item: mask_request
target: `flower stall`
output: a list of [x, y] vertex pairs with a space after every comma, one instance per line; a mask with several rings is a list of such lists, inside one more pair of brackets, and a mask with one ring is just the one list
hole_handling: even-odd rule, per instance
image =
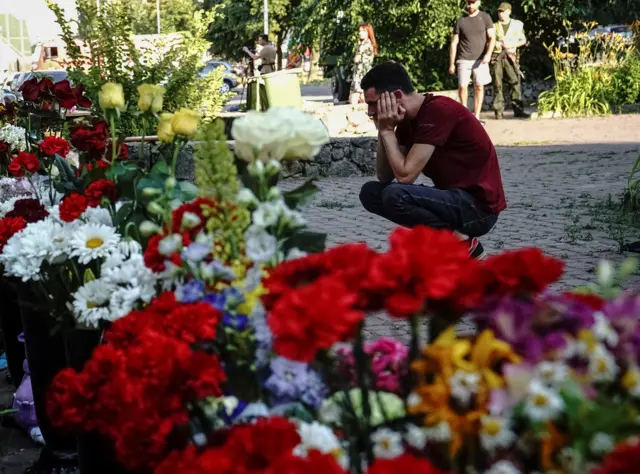
[[[228, 148], [220, 124], [203, 122], [193, 110], [163, 113], [163, 88], [151, 84], [139, 87], [139, 97], [125, 97], [119, 84], [104, 84], [97, 115], [64, 128], [59, 122], [69, 106], [83, 102], [82, 89], [60, 86], [54, 90], [40, 78], [24, 87], [26, 106], [2, 117], [12, 124], [0, 129], [0, 152], [5, 176], [0, 183], [0, 261], [5, 279], [18, 293], [23, 324], [38, 421], [51, 458], [86, 473], [292, 473], [378, 474], [401, 472], [468, 474], [613, 474], [634, 471], [640, 455], [640, 294], [622, 291], [613, 284], [636, 270], [635, 262], [626, 262], [617, 271], [603, 263], [593, 286], [559, 294], [549, 288], [562, 277], [563, 263], [534, 248], [509, 251], [476, 262], [454, 234], [421, 227], [393, 230], [385, 253], [356, 242], [325, 249], [325, 237], [306, 228], [304, 206], [317, 190], [312, 180], [286, 193], [278, 187], [282, 159], [313, 159], [328, 138], [323, 124], [292, 108], [249, 113], [234, 122], [235, 158]], [[119, 132], [120, 112], [137, 102], [137, 112], [162, 143], [159, 161], [146, 156], [144, 145], [129, 151]], [[412, 328], [408, 340], [366, 338], [368, 315], [382, 312]], [[195, 183], [178, 180], [175, 172], [180, 149], [195, 139]], [[475, 323], [473, 336], [457, 334], [455, 325], [464, 317]], [[430, 331], [428, 341], [420, 335], [426, 322]]]

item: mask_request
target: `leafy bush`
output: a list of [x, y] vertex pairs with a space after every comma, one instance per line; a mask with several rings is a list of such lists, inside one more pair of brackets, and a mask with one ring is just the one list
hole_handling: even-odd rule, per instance
[[[81, 49], [61, 8], [56, 4], [48, 0], [49, 7], [56, 16], [71, 61], [68, 67], [71, 81], [84, 84], [87, 94], [97, 107], [98, 92], [105, 82], [122, 83], [128, 103], [136, 103], [138, 98], [137, 86], [144, 83], [161, 84], [165, 87], [165, 110], [171, 112], [181, 107], [201, 109], [205, 119], [213, 119], [218, 115], [229, 96], [220, 92], [222, 84], [222, 71], [216, 71], [201, 79], [198, 74], [203, 65], [202, 59], [211, 44], [203, 38], [216, 12], [195, 11], [190, 31], [166, 36], [151, 42], [145, 47], [136, 47], [133, 37], [131, 10], [124, 0], [110, 0], [101, 4], [99, 15], [95, 0], [76, 0], [79, 35], [90, 53], [86, 55]], [[135, 112], [125, 112], [121, 118], [125, 135], [138, 135], [143, 125]]]
[[600, 115], [619, 109], [621, 105], [637, 103], [640, 95], [640, 59], [633, 45], [627, 43], [619, 36], [596, 36], [595, 40], [589, 37], [589, 31], [596, 23], [590, 23], [585, 32], [576, 35], [577, 44], [573, 46], [571, 51], [566, 47], [547, 47], [554, 66], [554, 76], [557, 82], [552, 90], [543, 92], [538, 99], [538, 109], [540, 113], [559, 113], [565, 116]]

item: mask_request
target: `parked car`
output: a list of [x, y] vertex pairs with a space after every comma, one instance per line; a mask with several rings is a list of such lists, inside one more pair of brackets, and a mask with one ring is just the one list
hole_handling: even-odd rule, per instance
[[239, 81], [235, 70], [228, 62], [215, 60], [217, 61], [209, 61], [199, 73], [201, 78], [205, 77], [211, 73], [216, 69], [220, 67], [224, 68], [223, 77], [223, 84], [221, 88], [221, 93], [227, 93], [238, 86]]

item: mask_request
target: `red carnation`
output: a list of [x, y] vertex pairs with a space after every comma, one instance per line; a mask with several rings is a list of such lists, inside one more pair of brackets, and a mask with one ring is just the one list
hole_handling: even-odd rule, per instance
[[63, 200], [59, 207], [60, 218], [65, 222], [72, 222], [79, 218], [88, 208], [88, 201], [84, 196], [74, 192]]
[[411, 454], [404, 454], [400, 456], [392, 459], [378, 458], [366, 472], [366, 474], [386, 474], [409, 473], [432, 474], [445, 474], [444, 472], [436, 468], [426, 459], [417, 457]]
[[[218, 207], [218, 203], [209, 199], [199, 197], [188, 203], [183, 204], [172, 212], [172, 233], [181, 233], [187, 231], [195, 235], [203, 229], [206, 224], [206, 219], [203, 215], [203, 208], [208, 207], [216, 209]], [[183, 218], [185, 213], [195, 214], [200, 219], [200, 223], [193, 227], [185, 227], [183, 224]]]
[[537, 294], [544, 290], [551, 284], [559, 280], [563, 273], [564, 266], [563, 262], [552, 257], [545, 256], [541, 249], [529, 248], [506, 252], [491, 257], [481, 262], [474, 276], [477, 282], [483, 286], [485, 294], [490, 294], [496, 296], [526, 294]]
[[71, 109], [77, 105], [77, 100], [73, 90], [68, 80], [64, 80], [57, 83], [53, 86], [53, 93], [59, 103], [61, 108], [67, 109]]
[[43, 205], [38, 199], [28, 198], [18, 200], [15, 202], [13, 210], [7, 213], [5, 217], [23, 217], [27, 223], [32, 223], [40, 221], [46, 218], [49, 214]]
[[182, 451], [174, 451], [169, 454], [155, 470], [153, 474], [210, 474], [215, 472], [217, 474], [232, 474], [237, 463], [224, 448], [215, 449], [211, 447], [200, 454], [193, 445], [189, 445]]
[[600, 466], [591, 471], [591, 474], [628, 474], [636, 472], [640, 463], [640, 444], [637, 439], [618, 444], [613, 451], [608, 454]]
[[117, 159], [122, 160], [124, 160], [128, 158], [129, 156], [129, 150], [128, 145], [124, 144], [120, 145], [120, 151], [118, 156]]
[[90, 207], [95, 207], [100, 205], [104, 196], [112, 202], [117, 199], [117, 187], [113, 182], [106, 179], [101, 179], [90, 184], [86, 189], [84, 194]]
[[[166, 270], [166, 262], [169, 261], [173, 264], [179, 267], [182, 266], [183, 262], [179, 252], [174, 252], [171, 256], [164, 255], [159, 252], [159, 247], [161, 240], [167, 236], [162, 234], [157, 234], [150, 238], [144, 253], [144, 261], [146, 266], [154, 272], [159, 273]], [[187, 232], [182, 234], [183, 245], [187, 246], [192, 242]]]
[[37, 76], [32, 78], [26, 81], [20, 86], [19, 90], [22, 94], [23, 100], [30, 102], [36, 102], [40, 95], [40, 89]]
[[[330, 454], [325, 454], [315, 449], [309, 451], [306, 456], [302, 457], [292, 453], [284, 456], [275, 461], [266, 472], [270, 474], [346, 474], [346, 471], [338, 464], [334, 455]], [[411, 471], [422, 474], [423, 471]]]
[[70, 150], [69, 143], [64, 139], [53, 136], [49, 136], [44, 139], [40, 144], [39, 148], [44, 154], [50, 156], [59, 155], [62, 157], [66, 157]]
[[27, 224], [26, 220], [22, 217], [6, 217], [0, 220], [0, 253], [1, 253], [8, 240], [15, 234], [25, 228]]
[[102, 121], [94, 121], [91, 125], [80, 126], [71, 130], [70, 142], [80, 151], [90, 152], [94, 156], [100, 156], [104, 153], [109, 137], [109, 131], [106, 122]]
[[470, 264], [467, 247], [451, 232], [431, 229], [423, 226], [418, 226], [411, 229], [397, 228], [390, 236], [391, 250], [373, 259], [368, 276], [364, 284], [368, 293], [382, 298], [387, 309], [392, 316], [405, 317], [425, 311], [429, 300], [440, 300], [448, 298], [453, 294], [460, 280], [467, 272]]
[[569, 300], [573, 300], [581, 303], [589, 307], [595, 311], [601, 311], [607, 301], [601, 297], [597, 295], [591, 294], [585, 294], [570, 292], [565, 292], [561, 295]]
[[349, 290], [344, 282], [334, 276], [325, 276], [311, 284], [290, 292], [278, 300], [268, 315], [268, 322], [274, 337], [274, 349], [278, 354], [293, 360], [308, 362], [313, 360], [319, 350], [327, 350], [337, 343], [351, 338], [364, 317], [363, 313], [356, 309], [358, 300], [357, 292]]
[[9, 165], [8, 169], [14, 176], [19, 177], [23, 177], [27, 171], [32, 174], [39, 171], [41, 167], [40, 162], [37, 157], [33, 154], [24, 152], [20, 152], [17, 156], [13, 157]]

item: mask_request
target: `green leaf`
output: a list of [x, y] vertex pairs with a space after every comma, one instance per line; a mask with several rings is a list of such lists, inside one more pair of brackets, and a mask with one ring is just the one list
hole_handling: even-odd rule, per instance
[[83, 284], [86, 284], [90, 282], [95, 280], [96, 278], [94, 274], [90, 268], [86, 268], [84, 273], [83, 276]]
[[59, 177], [60, 181], [64, 183], [69, 182], [76, 182], [76, 175], [75, 171], [71, 166], [67, 160], [60, 156], [56, 154], [54, 160], [54, 166], [58, 169], [59, 173]]
[[119, 227], [124, 224], [126, 224], [126, 222], [133, 211], [133, 202], [126, 202], [122, 204], [122, 205], [115, 215], [115, 223], [117, 227]]
[[288, 251], [294, 248], [297, 248], [309, 253], [315, 253], [324, 252], [326, 245], [326, 240], [327, 234], [308, 231], [299, 231], [285, 241], [284, 246], [285, 251]]
[[176, 188], [179, 189], [180, 194], [179, 199], [184, 202], [190, 201], [195, 198], [199, 195], [199, 190], [197, 186], [192, 183], [188, 181], [179, 181]]
[[169, 176], [170, 172], [168, 165], [165, 160], [159, 160], [153, 167], [151, 171], [152, 174], [156, 175], [160, 175]]
[[289, 192], [283, 193], [283, 197], [287, 205], [292, 209], [294, 209], [311, 201], [313, 197], [320, 189], [314, 184], [314, 179], [310, 179], [299, 187]]

